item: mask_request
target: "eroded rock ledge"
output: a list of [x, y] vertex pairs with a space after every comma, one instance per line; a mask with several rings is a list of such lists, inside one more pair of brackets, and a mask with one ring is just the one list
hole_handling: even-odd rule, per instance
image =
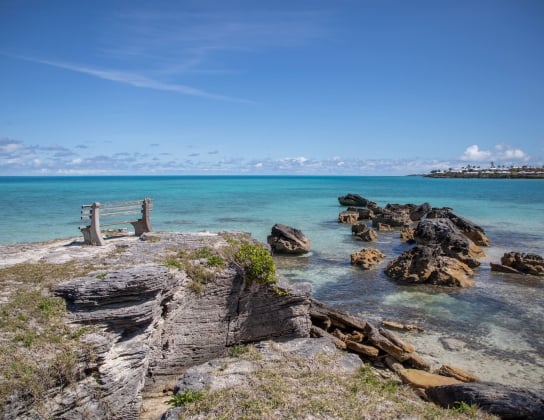
[[[117, 248], [103, 264], [103, 269], [57, 285], [53, 292], [66, 300], [71, 322], [87, 326], [89, 332], [81, 338], [86, 350], [80, 353], [78, 380], [66, 387], [51, 390], [50, 398], [38, 408], [52, 418], [101, 418], [134, 419], [139, 417], [142, 399], [146, 394], [172, 389], [184, 369], [226, 354], [229, 346], [276, 338], [290, 339], [309, 336], [311, 324], [309, 313], [309, 285], [288, 286], [282, 282], [261, 284], [248, 281], [242, 268], [231, 261], [215, 272], [196, 288], [198, 269], [188, 274], [186, 270], [165, 263], [170, 255], [206, 248], [215, 250], [228, 249], [237, 235], [155, 233], [129, 243], [120, 242]], [[6, 411], [6, 418], [40, 418], [34, 405], [15, 396]], [[191, 264], [199, 265], [198, 259]]]

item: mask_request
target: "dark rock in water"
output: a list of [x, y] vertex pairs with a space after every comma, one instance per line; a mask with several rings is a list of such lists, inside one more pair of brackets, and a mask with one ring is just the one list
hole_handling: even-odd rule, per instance
[[453, 223], [450, 219], [446, 218], [435, 219], [424, 219], [419, 222], [416, 228], [414, 237], [418, 244], [429, 245], [439, 245], [444, 255], [455, 258], [473, 268], [480, 265], [478, 259], [484, 255], [483, 251], [464, 235]]
[[359, 212], [357, 211], [351, 211], [347, 210], [349, 211], [344, 211], [340, 212], [338, 218], [338, 222], [344, 224], [352, 224], [356, 223], [359, 219]]
[[376, 216], [375, 215], [372, 209], [367, 208], [351, 207], [347, 207], [349, 208], [345, 211], [354, 212], [358, 212], [359, 215], [358, 220], [367, 220], [372, 219]]
[[501, 265], [497, 264], [491, 263], [491, 269], [494, 271], [516, 274], [526, 274], [538, 276], [544, 276], [544, 260], [540, 255], [516, 252], [507, 252], [501, 258]]
[[341, 205], [346, 206], [359, 206], [366, 207], [368, 203], [372, 203], [371, 201], [357, 194], [353, 194], [349, 193], [347, 195], [338, 197], [338, 200]]
[[474, 404], [486, 412], [496, 415], [503, 419], [544, 419], [544, 390], [535, 390], [522, 388], [487, 382], [480, 382], [478, 383], [468, 383], [435, 387], [426, 390], [426, 394], [430, 400], [443, 407], [454, 407], [456, 403], [463, 402], [470, 405]]
[[371, 242], [377, 240], [378, 236], [377, 232], [373, 229], [368, 227], [365, 223], [357, 223], [352, 225], [352, 233], [355, 237], [367, 242]]
[[384, 210], [395, 213], [405, 213], [409, 215], [410, 220], [414, 222], [422, 219], [431, 209], [430, 203], [424, 203], [420, 205], [412, 204], [387, 204]]
[[271, 234], [267, 238], [267, 242], [271, 247], [271, 248], [274, 253], [294, 254], [303, 254], [310, 251], [310, 241], [300, 230], [281, 224], [276, 224], [272, 227]]
[[453, 213], [451, 208], [443, 207], [445, 208], [432, 208], [427, 214], [426, 218], [447, 218], [453, 222], [455, 226], [459, 228], [462, 233], [479, 246], [489, 246], [490, 244], [489, 240], [485, 234], [484, 229], [467, 219]]
[[386, 224], [392, 227], [397, 228], [402, 228], [410, 226], [412, 222], [409, 211], [403, 207], [394, 208], [394, 207], [388, 209], [387, 207], [380, 212], [376, 214], [372, 221], [373, 227], [377, 227], [380, 224]]
[[439, 246], [427, 246], [417, 245], [390, 262], [385, 269], [385, 273], [390, 277], [400, 282], [413, 283], [428, 283], [447, 286], [470, 287], [474, 286], [474, 281], [472, 278], [473, 272], [467, 265], [456, 259], [443, 255]]

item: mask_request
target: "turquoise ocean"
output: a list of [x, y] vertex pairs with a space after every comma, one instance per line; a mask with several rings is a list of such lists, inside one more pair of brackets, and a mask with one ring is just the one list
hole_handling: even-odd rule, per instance
[[[279, 272], [293, 282], [310, 282], [315, 297], [329, 304], [377, 322], [386, 319], [419, 325], [425, 333], [411, 333], [405, 337], [429, 358], [452, 364], [479, 374], [484, 379], [506, 383], [544, 387], [544, 279], [490, 272], [489, 262], [498, 262], [505, 251], [534, 252], [544, 257], [544, 180], [454, 179], [433, 179], [415, 176], [406, 177], [232, 176], [144, 176], [138, 177], [0, 177], [0, 245], [42, 241], [61, 238], [81, 238], [78, 230], [81, 205], [99, 202], [134, 200], [150, 197], [154, 200], [152, 223], [155, 231], [245, 231], [264, 243], [274, 223], [283, 223], [299, 229], [311, 240], [312, 252], [302, 257], [275, 257]], [[347, 193], [357, 193], [384, 206], [388, 203], [429, 203], [434, 207], [451, 207], [455, 213], [469, 219], [484, 228], [491, 243], [475, 275], [476, 287], [469, 289], [452, 289], [429, 286], [402, 286], [387, 278], [382, 271], [387, 262], [410, 247], [400, 242], [399, 232], [381, 233], [377, 243], [365, 243], [352, 238], [350, 226], [337, 224], [338, 213], [344, 209], [336, 198]], [[376, 247], [387, 255], [386, 261], [375, 270], [366, 271], [350, 266], [350, 253], [365, 247]], [[451, 338], [462, 344], [455, 351], [449, 350], [445, 344]]]

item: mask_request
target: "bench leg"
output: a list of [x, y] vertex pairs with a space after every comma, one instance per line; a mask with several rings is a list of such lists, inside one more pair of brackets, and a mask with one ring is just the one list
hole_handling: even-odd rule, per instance
[[140, 219], [139, 220], [131, 222], [129, 222], [133, 225], [135, 232], [135, 236], [140, 236], [144, 233], [150, 232], [151, 231], [150, 226], [147, 225], [144, 220]]
[[84, 243], [87, 245], [91, 245], [92, 243], [90, 232], [90, 226], [87, 226], [79, 229], [82, 233], [84, 238]]

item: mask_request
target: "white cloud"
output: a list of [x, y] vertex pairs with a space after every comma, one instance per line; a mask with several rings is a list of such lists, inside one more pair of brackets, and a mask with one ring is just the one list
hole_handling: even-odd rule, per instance
[[460, 159], [464, 161], [479, 161], [488, 160], [492, 154], [488, 151], [480, 150], [478, 146], [479, 145], [474, 145], [467, 147], [467, 148], [464, 153], [461, 157]]
[[479, 145], [474, 145], [467, 147], [460, 159], [463, 161], [474, 161], [478, 162], [485, 161], [508, 161], [515, 162], [517, 161], [526, 162], [531, 158], [528, 154], [521, 150], [507, 145], [497, 145], [491, 150], [480, 150]]

